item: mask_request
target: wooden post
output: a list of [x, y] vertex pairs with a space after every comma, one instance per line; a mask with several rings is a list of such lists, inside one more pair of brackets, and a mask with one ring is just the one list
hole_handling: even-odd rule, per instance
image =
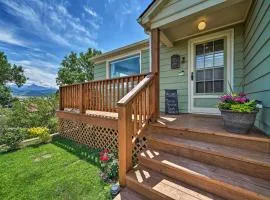
[[80, 84], [79, 95], [80, 93], [79, 100], [79, 107], [80, 113], [85, 113], [85, 108], [84, 93], [84, 89], [83, 84]]
[[60, 85], [59, 90], [59, 110], [64, 110], [64, 109], [63, 100], [64, 102], [63, 95], [63, 89]]
[[131, 125], [132, 119], [131, 112], [132, 112], [130, 104], [126, 106], [118, 106], [118, 127], [119, 133], [118, 137], [119, 145], [119, 150], [118, 154], [119, 158], [119, 183], [123, 188], [126, 184], [126, 174], [129, 169], [131, 169], [132, 165], [132, 140], [131, 136], [132, 132]]
[[160, 82], [159, 78], [160, 74], [160, 30], [156, 28], [151, 31], [151, 58], [152, 64], [151, 68], [153, 73], [155, 73], [155, 77], [153, 87], [153, 111], [154, 112], [153, 115], [154, 120], [158, 118], [160, 115]]

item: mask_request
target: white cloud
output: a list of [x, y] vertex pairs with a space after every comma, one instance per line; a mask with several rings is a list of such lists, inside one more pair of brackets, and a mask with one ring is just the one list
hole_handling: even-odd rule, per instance
[[90, 15], [94, 17], [98, 17], [97, 13], [91, 8], [86, 6], [84, 6], [84, 10]]
[[11, 32], [5, 31], [0, 29], [0, 41], [6, 43], [14, 45], [21, 46], [25, 47], [26, 45], [26, 43], [25, 42], [14, 37], [14, 36]]
[[28, 79], [27, 83], [33, 83], [44, 86], [48, 87], [52, 87], [56, 88], [57, 87], [56, 82], [56, 76], [57, 78], [56, 72], [54, 73], [58, 66], [57, 64], [39, 60], [11, 60], [10, 63], [11, 63], [23, 66], [25, 74]]
[[[98, 25], [91, 29], [91, 27], [84, 25], [82, 21], [77, 17], [72, 15], [67, 8], [67, 3], [64, 1], [50, 1], [32, 0], [30, 3], [29, 0], [23, 0], [19, 1], [11, 0], [7, 1], [3, 0], [0, 0], [1, 3], [5, 5], [4, 9], [10, 14], [20, 19], [20, 22], [23, 29], [30, 32], [41, 38], [45, 41], [49, 39], [51, 41], [62, 46], [73, 47], [86, 48], [92, 45], [97, 45], [96, 40], [96, 33], [94, 32], [97, 28]], [[85, 7], [87, 9], [87, 13], [91, 14], [94, 18], [99, 18], [96, 12], [89, 8]], [[72, 34], [73, 38], [71, 41], [69, 36]], [[81, 38], [85, 38], [85, 41], [79, 39]], [[76, 36], [80, 34], [80, 37]]]

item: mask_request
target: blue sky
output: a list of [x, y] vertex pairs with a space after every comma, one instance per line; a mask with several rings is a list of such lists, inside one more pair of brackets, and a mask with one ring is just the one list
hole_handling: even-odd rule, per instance
[[152, 0], [48, 0], [0, 0], [0, 51], [4, 51], [11, 63], [22, 65], [25, 69], [25, 74], [29, 79], [27, 84], [35, 84], [53, 87], [56, 87], [55, 80], [59, 65], [64, 56], [68, 54], [70, 51], [81, 52], [90, 47], [96, 48], [104, 52], [147, 38], [142, 27], [135, 21]]

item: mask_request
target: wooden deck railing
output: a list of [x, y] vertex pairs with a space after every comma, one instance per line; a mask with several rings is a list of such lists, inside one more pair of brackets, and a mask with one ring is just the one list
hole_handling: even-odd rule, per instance
[[141, 74], [123, 77], [110, 79], [100, 80], [87, 82], [85, 83], [77, 84], [62, 86], [60, 88], [60, 110], [64, 110], [66, 108], [79, 109], [82, 114], [87, 110], [92, 110], [112, 112], [117, 112], [117, 102], [127, 94], [131, 90], [142, 80], [150, 73], [144, 73], [146, 74]]
[[155, 74], [149, 74], [135, 87], [117, 103], [118, 107], [118, 120], [119, 142], [119, 181], [122, 186], [125, 186], [126, 180], [126, 173], [132, 166], [132, 152], [133, 146], [137, 137], [139, 137], [143, 130], [147, 125], [149, 121], [152, 116], [155, 109], [154, 105], [155, 103], [154, 86]]

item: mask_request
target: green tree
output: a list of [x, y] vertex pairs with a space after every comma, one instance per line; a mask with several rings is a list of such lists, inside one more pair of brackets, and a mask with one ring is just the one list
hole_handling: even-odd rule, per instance
[[19, 87], [23, 85], [26, 81], [27, 79], [24, 74], [24, 71], [22, 66], [12, 65], [9, 63], [7, 58], [4, 52], [0, 52], [0, 105], [5, 106], [9, 104], [12, 99], [11, 92], [10, 88], [7, 85], [7, 83], [14, 83]]
[[67, 56], [66, 55], [61, 63], [61, 66], [58, 72], [58, 76], [56, 79], [57, 85], [70, 84], [84, 82], [86, 81], [93, 80], [94, 76], [93, 70], [94, 66], [94, 64], [91, 60], [91, 58], [102, 53], [99, 51], [95, 49], [89, 48], [86, 53], [80, 53], [78, 56], [76, 53], [72, 52]]

